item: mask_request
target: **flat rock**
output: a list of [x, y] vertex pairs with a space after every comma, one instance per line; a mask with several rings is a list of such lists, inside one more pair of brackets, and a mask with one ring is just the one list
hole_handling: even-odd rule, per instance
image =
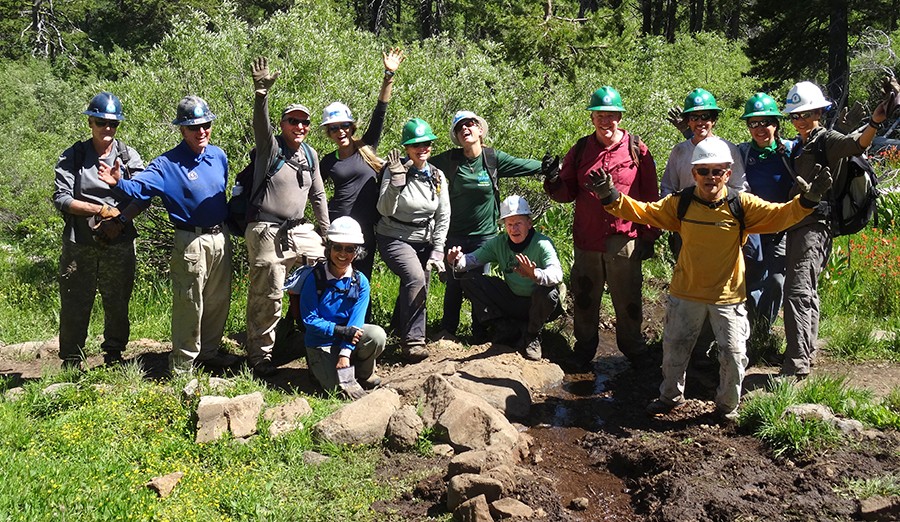
[[532, 518], [534, 514], [534, 510], [522, 502], [513, 498], [508, 497], [497, 500], [490, 504], [490, 510], [492, 515], [496, 518], [501, 519], [528, 519]]
[[250, 394], [235, 396], [228, 401], [225, 406], [225, 414], [228, 419], [228, 426], [234, 437], [239, 438], [249, 437], [257, 432], [257, 423], [264, 401], [262, 393], [258, 391]]
[[313, 411], [306, 398], [298, 397], [286, 403], [267, 408], [263, 414], [263, 418], [268, 421], [274, 421], [278, 420], [287, 421], [292, 421], [311, 414]]
[[155, 477], [144, 485], [157, 493], [158, 497], [164, 498], [170, 495], [179, 481], [184, 476], [184, 472], [175, 472], [163, 476]]
[[455, 450], [451, 445], [447, 444], [434, 444], [432, 447], [432, 453], [438, 456], [451, 457], [455, 454]]
[[454, 456], [448, 465], [447, 475], [450, 477], [464, 473], [480, 474], [484, 471], [491, 469], [499, 465], [504, 464], [509, 460], [502, 452], [494, 452], [489, 449], [468, 451]]
[[341, 444], [375, 444], [381, 442], [385, 435], [388, 423], [393, 413], [400, 408], [400, 399], [398, 393], [392, 389], [383, 388], [372, 391], [362, 398], [346, 405], [321, 421], [314, 426], [314, 430], [317, 436], [332, 443]]
[[405, 405], [392, 414], [389, 420], [386, 430], [386, 436], [390, 447], [399, 450], [408, 450], [415, 447], [419, 437], [424, 428], [424, 423], [417, 413], [415, 407], [411, 405]]
[[517, 482], [515, 472], [513, 468], [507, 465], [502, 464], [492, 468], [485, 472], [482, 472], [482, 476], [494, 479], [501, 483], [503, 487], [503, 494], [511, 494], [516, 488]]
[[51, 396], [56, 395], [60, 393], [65, 390], [76, 387], [75, 383], [67, 382], [63, 382], [61, 383], [55, 383], [48, 386], [43, 389], [41, 393], [46, 396]]
[[304, 426], [300, 421], [291, 421], [278, 419], [273, 421], [269, 426], [268, 431], [270, 438], [276, 438], [289, 432], [302, 430]]
[[46, 343], [43, 341], [30, 341], [16, 344], [7, 345], [0, 347], [0, 358], [15, 360], [31, 360], [40, 358], [40, 353], [41, 349]]
[[407, 365], [383, 379], [382, 386], [396, 390], [406, 402], [415, 403], [425, 381], [430, 375], [438, 375], [449, 376], [456, 373], [457, 363], [451, 360], [430, 358], [418, 363]]
[[834, 417], [832, 410], [827, 406], [819, 404], [809, 403], [791, 405], [785, 409], [782, 416], [793, 415], [803, 420], [810, 419], [830, 422]]
[[454, 512], [453, 517], [453, 522], [493, 522], [494, 520], [491, 515], [489, 506], [484, 494], [462, 503]]
[[870, 521], [895, 521], [900, 520], [900, 497], [895, 496], [891, 497], [875, 496], [860, 501], [858, 513], [859, 517], [863, 520]]
[[450, 479], [447, 491], [447, 509], [452, 512], [463, 503], [478, 496], [484, 496], [487, 502], [492, 502], [499, 499], [503, 493], [503, 486], [498, 480], [486, 477], [476, 474], [460, 474]]
[[198, 418], [197, 423], [197, 430], [195, 438], [195, 443], [204, 443], [216, 440], [225, 434], [228, 430], [228, 419], [225, 415], [225, 408], [229, 400], [228, 398], [216, 396], [204, 396], [200, 398], [196, 413]]
[[311, 450], [305, 450], [302, 455], [303, 462], [309, 465], [316, 466], [320, 465], [330, 460], [330, 457]]
[[457, 367], [457, 372], [446, 379], [456, 388], [479, 396], [508, 417], [517, 418], [524, 418], [528, 416], [532, 403], [531, 395], [519, 366], [497, 358], [478, 359], [461, 364]]

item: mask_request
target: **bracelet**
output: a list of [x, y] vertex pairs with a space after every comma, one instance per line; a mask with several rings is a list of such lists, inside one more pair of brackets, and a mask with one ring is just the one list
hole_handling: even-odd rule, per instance
[[879, 130], [882, 126], [884, 122], [877, 122], [877, 123], [871, 120], [868, 123], [868, 125], [877, 130]]
[[385, 69], [384, 74], [387, 77], [393, 77], [395, 73], [395, 71], [390, 71], [392, 70]]

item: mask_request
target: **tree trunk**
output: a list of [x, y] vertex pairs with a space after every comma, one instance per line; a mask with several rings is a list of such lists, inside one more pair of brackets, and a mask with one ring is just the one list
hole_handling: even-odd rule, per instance
[[641, 33], [645, 36], [651, 34], [652, 28], [652, 0], [641, 0], [642, 26]]
[[694, 33], [701, 31], [703, 26], [703, 0], [690, 0], [689, 5], [689, 32]]
[[657, 35], [663, 34], [663, 24], [664, 18], [663, 14], [664, 0], [653, 0], [652, 19], [652, 34]]
[[828, 94], [840, 107], [846, 104], [849, 84], [848, 37], [848, 0], [831, 0], [829, 4], [830, 12], [828, 35], [829, 40], [828, 55], [828, 83], [827, 88]]
[[676, 0], [668, 0], [666, 18], [666, 38], [669, 43], [674, 43], [675, 39], [676, 22], [677, 4]]

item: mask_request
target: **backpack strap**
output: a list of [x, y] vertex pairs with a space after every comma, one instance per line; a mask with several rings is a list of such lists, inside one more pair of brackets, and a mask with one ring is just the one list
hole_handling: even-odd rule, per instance
[[[738, 221], [742, 240], [745, 227], [745, 216], [740, 197], [740, 193], [730, 193], [727, 197], [726, 201], [732, 216]], [[694, 197], [694, 192], [695, 186], [692, 185], [683, 189], [677, 193], [679, 198], [677, 209], [677, 217], [679, 221], [683, 220]]]
[[132, 175], [131, 169], [128, 167], [131, 159], [130, 153], [126, 144], [120, 140], [116, 139], [117, 154], [116, 155], [122, 165], [124, 177], [126, 179], [131, 179]]
[[574, 146], [575, 151], [573, 158], [575, 165], [576, 170], [580, 162], [581, 157], [586, 146], [587, 142], [591, 135], [587, 135], [580, 138], [579, 139]]
[[635, 134], [630, 134], [629, 146], [629, 150], [636, 167], [640, 166], [640, 146], [642, 145], [642, 141], [639, 135]]
[[691, 186], [687, 187], [678, 192], [679, 199], [677, 209], [677, 217], [679, 221], [683, 220], [693, 198], [694, 190], [695, 186]]

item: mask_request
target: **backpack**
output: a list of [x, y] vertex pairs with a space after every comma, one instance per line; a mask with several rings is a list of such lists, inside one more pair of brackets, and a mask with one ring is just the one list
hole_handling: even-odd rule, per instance
[[[311, 274], [314, 278], [317, 292], [317, 296], [321, 297], [328, 285], [328, 281], [325, 271], [325, 262], [319, 262], [314, 265], [303, 265], [298, 268], [287, 277], [283, 286], [289, 296], [289, 307], [288, 314], [296, 323], [299, 331], [305, 331], [305, 325], [300, 316], [300, 306], [299, 299], [304, 284]], [[351, 288], [346, 292], [349, 299], [358, 299], [360, 286], [358, 271], [354, 268], [352, 272]]]
[[[744, 212], [740, 198], [740, 193], [729, 193], [726, 199], [729, 209], [733, 217], [738, 221], [742, 240], [745, 228], [745, 217]], [[679, 199], [677, 209], [677, 217], [679, 221], [683, 221], [690, 204], [694, 197], [694, 192], [695, 186], [690, 186], [678, 192]]]
[[256, 148], [252, 149], [249, 154], [250, 162], [236, 177], [234, 186], [244, 188], [236, 194], [234, 192], [228, 203], [228, 215], [226, 219], [226, 223], [232, 235], [244, 237], [246, 231], [248, 214], [251, 206], [255, 205], [257, 200], [268, 185], [270, 179], [287, 163], [297, 171], [299, 184], [302, 188], [302, 171], [315, 172], [316, 167], [315, 158], [311, 148], [305, 141], [300, 143], [307, 161], [305, 166], [292, 159], [285, 151], [285, 145], [283, 139], [279, 136], [277, 140], [279, 147], [277, 155], [267, 171], [265, 179], [253, 193], [248, 192], [252, 189], [256, 155]]
[[[878, 179], [873, 167], [864, 154], [847, 157], [847, 174], [843, 186], [833, 186], [831, 203], [832, 235], [836, 237], [853, 234], [865, 228], [875, 215], [877, 225], [876, 207], [880, 192], [877, 187]], [[825, 140], [822, 136], [816, 149], [816, 161], [822, 165], [828, 165], [825, 149]]]

